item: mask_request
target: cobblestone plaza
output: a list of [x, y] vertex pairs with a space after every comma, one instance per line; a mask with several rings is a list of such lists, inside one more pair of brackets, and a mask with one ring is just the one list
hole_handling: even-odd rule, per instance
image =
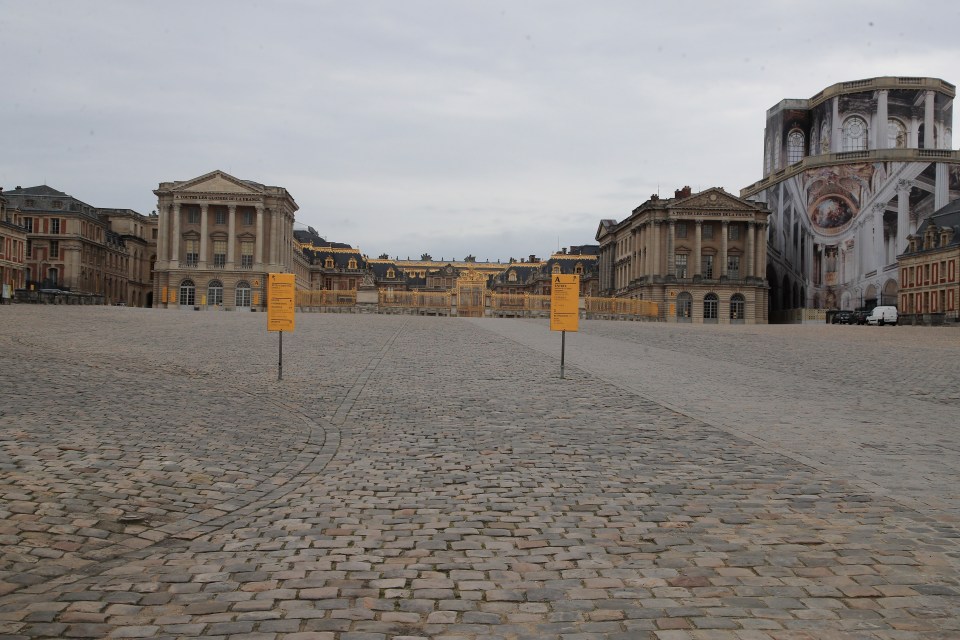
[[589, 321], [567, 339], [565, 380], [559, 377], [560, 339], [544, 321], [300, 313], [295, 333], [284, 335], [283, 381], [277, 381], [277, 339], [260, 313], [174, 312], [134, 308], [18, 306], [2, 307], [0, 444], [0, 638], [183, 638], [373, 640], [389, 638], [723, 640], [915, 639], [960, 637], [960, 332], [953, 328], [766, 325], [691, 325]]

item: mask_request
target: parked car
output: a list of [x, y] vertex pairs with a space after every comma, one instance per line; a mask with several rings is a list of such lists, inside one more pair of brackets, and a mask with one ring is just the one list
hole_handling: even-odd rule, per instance
[[896, 325], [898, 321], [898, 314], [896, 306], [876, 306], [867, 318], [867, 323], [871, 325], [877, 325], [882, 326], [886, 324]]
[[867, 324], [867, 318], [870, 314], [870, 310], [864, 309], [858, 309], [853, 312], [854, 319], [854, 323], [858, 325], [863, 325]]
[[852, 311], [846, 310], [842, 310], [835, 312], [832, 318], [832, 324], [854, 324], [854, 316]]

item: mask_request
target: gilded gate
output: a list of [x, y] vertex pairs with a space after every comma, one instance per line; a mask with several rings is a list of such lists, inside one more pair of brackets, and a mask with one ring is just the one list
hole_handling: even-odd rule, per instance
[[476, 270], [469, 270], [462, 273], [457, 280], [457, 315], [461, 317], [483, 317], [485, 306], [486, 285], [488, 276]]

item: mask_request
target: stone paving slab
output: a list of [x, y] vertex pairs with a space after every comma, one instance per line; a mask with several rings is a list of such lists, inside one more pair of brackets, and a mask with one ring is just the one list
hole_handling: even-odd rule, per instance
[[[114, 455], [109, 484], [84, 487], [90, 508], [103, 519], [133, 496], [155, 501], [173, 523], [208, 512], [187, 529], [27, 584], [10, 582], [0, 598], [0, 638], [86, 637], [339, 639], [422, 638], [689, 639], [960, 638], [959, 536], [950, 509], [892, 499], [823, 464], [808, 464], [742, 426], [743, 438], [715, 416], [737, 411], [737, 398], [724, 386], [697, 391], [711, 376], [689, 377], [664, 403], [630, 371], [673, 379], [669, 362], [648, 360], [618, 369], [637, 344], [659, 341], [656, 348], [724, 377], [735, 360], [670, 344], [644, 325], [600, 323], [573, 337], [567, 380], [559, 380], [556, 358], [534, 336], [546, 326], [535, 322], [306, 314], [298, 317], [297, 331], [284, 337], [284, 381], [276, 382], [276, 341], [257, 314], [12, 307], [0, 343], [4, 387], [31, 402], [8, 402], [0, 411], [0, 449], [19, 466], [0, 469], [4, 509], [18, 496], [22, 511], [69, 513], [68, 493], [25, 488], [83, 483], [79, 465]], [[691, 341], [739, 343], [739, 335], [704, 326], [690, 332]], [[70, 381], [85, 401], [65, 420], [57, 392]], [[165, 473], [183, 493], [219, 504], [162, 502]], [[771, 364], [760, 380], [807, 378], [802, 352], [792, 373]], [[683, 403], [720, 390], [720, 404], [695, 417]], [[195, 479], [152, 460], [197, 459]], [[589, 362], [576, 344], [594, 337], [606, 366]], [[778, 337], [782, 328], [756, 327], [761, 346]], [[61, 536], [34, 539], [27, 530], [36, 550], [52, 549]], [[949, 389], [929, 400], [910, 400], [950, 408]], [[81, 557], [97, 548], [92, 536], [75, 551]], [[879, 353], [891, 347], [878, 341], [861, 346]], [[143, 541], [139, 529], [111, 533]], [[82, 451], [57, 448], [60, 442], [82, 443]], [[916, 380], [939, 375], [916, 366]], [[231, 428], [210, 428], [226, 414]], [[806, 338], [815, 346], [835, 335]], [[1, 524], [19, 526], [12, 511]], [[86, 376], [92, 358], [102, 369]], [[794, 392], [768, 397], [773, 405]], [[743, 408], [748, 423], [760, 415]], [[5, 558], [2, 569], [20, 575]], [[14, 362], [27, 372], [12, 376]]]

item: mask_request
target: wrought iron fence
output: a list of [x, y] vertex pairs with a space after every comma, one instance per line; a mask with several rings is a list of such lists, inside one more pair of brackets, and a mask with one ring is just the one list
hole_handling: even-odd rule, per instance
[[502, 294], [494, 293], [490, 297], [490, 308], [494, 311], [549, 311], [550, 307], [550, 296], [522, 293], [506, 293]]
[[296, 293], [296, 306], [301, 307], [344, 307], [356, 305], [357, 294], [356, 290], [298, 290]]
[[608, 298], [586, 297], [584, 309], [589, 314], [635, 316], [655, 318], [659, 316], [659, 305], [654, 302], [642, 300], [625, 298]]
[[402, 308], [441, 308], [450, 309], [451, 303], [451, 292], [389, 291], [381, 289], [379, 293], [379, 303], [381, 307]]

